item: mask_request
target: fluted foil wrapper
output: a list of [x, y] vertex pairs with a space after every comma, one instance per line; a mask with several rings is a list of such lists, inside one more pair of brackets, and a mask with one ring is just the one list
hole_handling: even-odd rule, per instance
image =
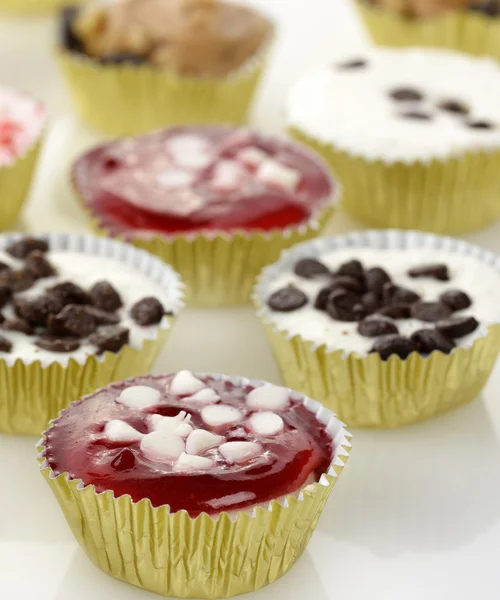
[[88, 0], [0, 0], [0, 10], [13, 15], [36, 15], [54, 12], [68, 6], [74, 6], [85, 2]]
[[474, 257], [500, 271], [500, 258], [488, 251], [459, 240], [414, 232], [389, 231], [367, 231], [334, 238], [326, 238], [299, 245], [284, 254], [279, 262], [264, 269], [255, 288], [253, 298], [285, 384], [317, 399], [340, 417], [348, 426], [370, 428], [392, 428], [424, 420], [465, 404], [476, 398], [488, 380], [500, 350], [500, 313], [492, 316], [492, 321], [487, 324], [487, 335], [478, 338], [468, 347], [457, 347], [449, 356], [435, 350], [427, 357], [413, 352], [406, 360], [394, 355], [384, 362], [377, 353], [366, 356], [329, 349], [327, 345], [318, 345], [278, 328], [266, 303], [270, 283], [280, 274], [288, 270], [300, 258], [320, 256], [324, 252], [350, 248], [355, 256], [357, 248], [390, 248], [397, 252], [407, 248], [434, 248], [438, 257], [440, 249]]
[[383, 158], [355, 156], [331, 145], [324, 144], [296, 128], [290, 128], [291, 135], [297, 140], [310, 146], [326, 160], [339, 178], [344, 187], [341, 207], [352, 216], [370, 227], [382, 228], [415, 229], [442, 234], [458, 235], [480, 229], [500, 218], [500, 203], [496, 200], [500, 194], [500, 180], [497, 175], [500, 168], [500, 151], [473, 151], [443, 159], [416, 160], [405, 162], [387, 162]]
[[[160, 323], [153, 338], [145, 340], [141, 348], [136, 349], [126, 344], [118, 353], [106, 352], [100, 356], [91, 355], [81, 362], [71, 358], [63, 363], [37, 361], [26, 363], [19, 359], [15, 361], [9, 360], [8, 354], [2, 354], [0, 361], [0, 433], [34, 435], [39, 435], [49, 421], [73, 401], [97, 388], [132, 375], [144, 375], [149, 373], [171, 330], [175, 316], [168, 316]], [[52, 250], [65, 250], [111, 258], [139, 269], [157, 283], [165, 298], [170, 300], [174, 315], [183, 307], [183, 287], [179, 276], [169, 267], [154, 257], [129, 245], [93, 236], [55, 233], [40, 236], [49, 241]], [[4, 247], [13, 240], [22, 236], [13, 234], [0, 236], [0, 248]]]
[[356, 5], [369, 33], [376, 44], [397, 47], [419, 46], [448, 48], [479, 56], [488, 55], [500, 60], [500, 19], [465, 10], [450, 11], [442, 15], [430, 18], [410, 19], [399, 14], [395, 11], [372, 5], [365, 0], [357, 0]]
[[[54, 493], [77, 540], [97, 567], [115, 578], [161, 595], [182, 598], [225, 598], [256, 590], [276, 580], [289, 570], [304, 550], [316, 526], [323, 508], [348, 458], [351, 446], [350, 435], [339, 420], [319, 403], [292, 392], [292, 398], [304, 401], [305, 405], [326, 427], [334, 442], [334, 455], [331, 466], [318, 483], [311, 484], [299, 492], [270, 502], [268, 506], [211, 516], [205, 513], [193, 519], [186, 511], [171, 513], [168, 506], [153, 508], [148, 499], [135, 504], [129, 496], [114, 497], [111, 491], [96, 493], [94, 486], [85, 486], [81, 480], [71, 480], [66, 472], [56, 476], [43, 457], [44, 438], [39, 444], [41, 452], [39, 458], [42, 473]], [[262, 385], [244, 378], [218, 376], [239, 385]]]

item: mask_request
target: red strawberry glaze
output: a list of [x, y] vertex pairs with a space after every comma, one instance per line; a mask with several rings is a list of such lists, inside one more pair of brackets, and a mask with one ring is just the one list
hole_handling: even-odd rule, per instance
[[[156, 234], [170, 234], [214, 230], [230, 232], [234, 230], [270, 230], [299, 224], [307, 221], [331, 199], [334, 185], [326, 167], [305, 149], [294, 143], [243, 130], [229, 128], [194, 127], [172, 129], [134, 138], [119, 140], [94, 148], [77, 160], [73, 168], [74, 185], [85, 205], [107, 231], [131, 237]], [[245, 160], [241, 152], [249, 149], [264, 152], [259, 157], [285, 168], [285, 182], [262, 175], [261, 166]], [[168, 185], [161, 183], [173, 173], [177, 181]], [[186, 167], [183, 162], [193, 160], [198, 163]], [[224, 170], [222, 183], [218, 176], [219, 170]]]
[[[217, 381], [207, 375], [202, 381], [218, 393], [222, 404], [237, 407], [243, 415], [241, 422], [220, 426], [208, 426], [201, 418], [202, 406], [168, 393], [173, 374], [154, 377], [149, 376], [112, 384], [74, 404], [63, 413], [46, 435], [44, 454], [54, 474], [68, 473], [72, 479], [81, 479], [85, 485], [94, 485], [97, 492], [112, 490], [117, 498], [127, 493], [135, 503], [147, 497], [154, 506], [169, 505], [172, 511], [186, 510], [193, 517], [203, 512], [210, 514], [250, 507], [296, 491], [311, 481], [311, 476], [316, 481], [329, 469], [333, 455], [333, 440], [324, 427], [303, 404], [290, 398], [288, 407], [273, 412], [280, 415], [284, 423], [283, 431], [273, 436], [263, 436], [253, 433], [248, 426], [248, 417], [256, 413], [244, 403], [247, 394], [255, 388], [251, 386], [239, 387], [227, 381]], [[127, 423], [143, 434], [151, 431], [150, 415], [176, 416], [182, 409], [191, 415], [191, 425], [225, 437], [227, 442], [234, 441], [259, 442], [263, 452], [241, 464], [232, 464], [225, 459], [217, 447], [206, 451], [202, 455], [213, 459], [213, 465], [208, 469], [189, 472], [177, 472], [169, 461], [152, 461], [145, 457], [139, 442], [112, 442], [103, 434], [108, 421], [118, 419]], [[161, 391], [160, 403], [147, 409], [140, 410], [115, 402], [123, 389], [143, 384]]]

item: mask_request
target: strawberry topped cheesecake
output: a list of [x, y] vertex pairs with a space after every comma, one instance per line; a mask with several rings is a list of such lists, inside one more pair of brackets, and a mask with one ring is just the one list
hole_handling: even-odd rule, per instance
[[[92, 149], [75, 162], [72, 174], [75, 189], [99, 228], [154, 251], [173, 263], [193, 287], [201, 284], [192, 261], [209, 270], [211, 278], [216, 279], [212, 272], [227, 267], [232, 249], [247, 253], [253, 269], [248, 275], [249, 285], [256, 274], [253, 263], [266, 264], [269, 250], [274, 256], [289, 243], [291, 234], [306, 237], [316, 232], [331, 209], [331, 200], [336, 188], [325, 166], [314, 156], [297, 144], [245, 130], [221, 127], [186, 127], [161, 131], [136, 138], [120, 139]], [[226, 273], [220, 293], [229, 302], [232, 296], [247, 296], [249, 289], [239, 274], [235, 282]], [[201, 303], [204, 290], [193, 290]], [[202, 256], [196, 256], [198, 243], [200, 247]], [[240, 263], [246, 257], [239, 254]]]
[[[58, 496], [71, 523], [82, 523], [89, 533], [87, 509], [107, 512], [97, 519], [106, 530], [99, 534], [110, 552], [118, 537], [123, 556], [135, 556], [143, 569], [148, 563], [140, 553], [155, 554], [155, 579], [146, 573], [132, 581], [113, 560], [103, 568], [115, 576], [155, 592], [177, 596], [176, 583], [158, 576], [160, 570], [170, 573], [179, 550], [183, 557], [177, 575], [182, 597], [225, 597], [260, 587], [284, 573], [306, 545], [336, 473], [332, 465], [342, 468], [350, 445], [342, 424], [320, 405], [286, 388], [249, 380], [181, 371], [174, 374], [136, 378], [112, 384], [83, 398], [61, 413], [40, 441], [42, 470]], [[125, 511], [136, 524], [133, 529], [108, 515], [110, 511]], [[243, 578], [233, 576], [244, 544], [246, 549], [243, 561]], [[93, 541], [84, 534], [82, 543], [95, 561]], [[231, 553], [226, 563], [224, 547]], [[146, 548], [141, 541], [145, 537], [149, 540]], [[72, 491], [61, 495], [62, 487]], [[286, 561], [276, 559], [284, 553]]]

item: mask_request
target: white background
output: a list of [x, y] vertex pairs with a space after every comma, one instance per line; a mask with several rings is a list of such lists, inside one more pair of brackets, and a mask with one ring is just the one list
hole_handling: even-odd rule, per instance
[[[350, 462], [331, 498], [309, 548], [289, 574], [275, 584], [250, 597], [256, 600], [312, 599], [317, 600], [461, 600], [472, 598], [500, 599], [500, 403], [498, 391], [500, 376], [498, 368], [481, 398], [472, 405], [425, 424], [388, 432], [355, 431], [354, 448]], [[0, 437], [0, 600], [144, 600], [156, 597], [116, 581], [97, 570], [76, 545], [52, 495], [37, 470], [33, 438]], [[71, 159], [98, 138], [76, 120], [51, 56], [56, 24], [49, 19], [17, 20], [0, 17], [0, 81], [32, 91], [47, 103], [53, 120], [35, 188], [18, 228], [31, 231], [57, 230], [84, 231], [87, 223], [70, 193], [66, 175]], [[282, 124], [282, 97], [294, 75], [341, 50], [355, 50], [366, 43], [350, 6], [343, 0], [253, 0], [275, 15], [281, 26], [275, 55], [255, 112], [254, 124], [278, 132]], [[250, 308], [221, 311], [184, 311], [158, 364], [157, 371], [186, 368], [238, 374], [279, 382], [279, 375], [259, 325]], [[492, 249], [500, 250], [500, 225], [467, 238]], [[347, 231], [357, 225], [338, 214], [331, 231]], [[359, 98], [359, 111], [363, 110], [363, 98]]]

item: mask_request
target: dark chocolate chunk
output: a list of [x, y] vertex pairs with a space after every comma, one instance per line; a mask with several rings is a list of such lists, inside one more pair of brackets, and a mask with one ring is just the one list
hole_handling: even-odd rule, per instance
[[392, 280], [385, 270], [379, 267], [375, 267], [367, 270], [365, 274], [366, 281], [366, 285], [369, 291], [377, 293], [381, 293], [384, 285]]
[[83, 44], [73, 31], [73, 24], [79, 12], [79, 8], [74, 6], [64, 7], [61, 11], [60, 32], [60, 38], [61, 44], [64, 48], [73, 52], [84, 53]]
[[394, 100], [400, 102], [416, 102], [424, 100], [424, 95], [416, 89], [412, 88], [404, 87], [394, 89], [390, 93], [390, 97]]
[[124, 64], [137, 65], [141, 65], [146, 62], [146, 58], [143, 56], [136, 55], [125, 53], [118, 53], [114, 54], [105, 55], [99, 58], [99, 63], [102, 65], [119, 65]]
[[423, 354], [429, 354], [436, 350], [443, 352], [445, 354], [449, 354], [455, 346], [455, 342], [435, 329], [422, 329], [415, 332], [411, 335], [411, 339], [417, 344], [418, 351]]
[[0, 326], [3, 330], [23, 333], [27, 335], [34, 335], [34, 331], [27, 322], [21, 319], [17, 319], [13, 318], [14, 319], [6, 319], [2, 322]]
[[392, 319], [406, 319], [410, 318], [411, 308], [410, 304], [402, 303], [395, 303], [378, 309], [377, 313], [388, 317]]
[[404, 304], [412, 304], [420, 300], [420, 296], [416, 293], [411, 290], [395, 285], [392, 283], [386, 283], [383, 288], [383, 298], [385, 303], [390, 304], [394, 303], [395, 304], [403, 303]]
[[338, 68], [344, 70], [358, 69], [363, 68], [367, 66], [367, 61], [363, 59], [352, 59], [352, 60], [341, 63], [337, 65]]
[[[132, 317], [136, 323], [142, 326], [156, 325], [160, 322], [165, 314], [165, 309], [159, 300], [154, 297], [147, 297], [133, 304], [130, 312]], [[307, 298], [301, 291], [296, 288], [291, 288], [303, 294], [307, 303]], [[293, 307], [287, 310], [294, 310]]]
[[372, 348], [371, 352], [375, 352], [379, 354], [382, 360], [387, 360], [392, 355], [396, 355], [403, 359], [407, 358], [411, 353], [417, 350], [417, 345], [413, 340], [396, 334], [392, 334], [383, 336], [376, 339]]
[[42, 295], [32, 299], [22, 298], [15, 298], [13, 302], [16, 315], [30, 324], [32, 326], [46, 326], [49, 316], [56, 314], [62, 309], [62, 306], [56, 298], [48, 295]]
[[43, 334], [35, 340], [35, 345], [48, 351], [59, 353], [67, 353], [75, 351], [80, 348], [80, 343], [78, 340], [71, 338], [58, 338], [47, 334]]
[[327, 312], [332, 318], [336, 320], [349, 322], [357, 320], [354, 307], [358, 302], [359, 297], [352, 292], [340, 289], [331, 292], [331, 293], [328, 297], [325, 308]]
[[56, 296], [63, 306], [70, 304], [90, 304], [90, 295], [77, 285], [71, 282], [67, 281], [55, 285], [46, 291], [51, 295]]
[[26, 237], [20, 239], [17, 241], [10, 244], [5, 250], [12, 256], [19, 259], [25, 259], [33, 251], [37, 250], [43, 253], [49, 251], [49, 245], [45, 240], [37, 239], [30, 237]]
[[445, 320], [439, 321], [436, 324], [436, 329], [441, 333], [446, 336], [454, 339], [463, 337], [473, 332], [479, 325], [478, 321], [473, 316], [466, 316], [462, 317], [456, 317]]
[[4, 263], [0, 261], [0, 272], [1, 272], [5, 270], [10, 270], [11, 268], [10, 266], [5, 263]]
[[120, 319], [118, 315], [87, 305], [85, 308], [86, 312], [92, 316], [96, 321], [97, 325], [115, 325], [119, 323]]
[[25, 270], [18, 270], [16, 271], [8, 269], [0, 272], [0, 286], [11, 288], [11, 291], [15, 293], [24, 291], [34, 286], [35, 280], [32, 274]]
[[319, 310], [325, 310], [327, 300], [329, 295], [332, 291], [330, 287], [328, 286], [329, 287], [322, 288], [319, 292], [316, 298], [314, 303], [314, 307]]
[[97, 354], [101, 354], [106, 351], [117, 353], [123, 346], [129, 342], [129, 329], [123, 327], [109, 326], [101, 329], [91, 336], [89, 340], [97, 349]]
[[352, 260], [345, 263], [341, 264], [336, 273], [337, 276], [349, 276], [364, 281], [364, 270], [362, 265], [359, 260]]
[[343, 289], [351, 291], [360, 294], [364, 291], [364, 286], [362, 281], [358, 278], [346, 275], [336, 275], [333, 279], [329, 286], [332, 291], [336, 289]]
[[429, 278], [433, 278], [440, 281], [447, 281], [450, 279], [447, 265], [443, 264], [429, 264], [415, 267], [408, 270], [408, 275], [412, 278], [421, 278], [425, 277]]
[[111, 462], [111, 467], [117, 471], [123, 471], [131, 469], [136, 465], [135, 456], [130, 448], [123, 448]]
[[448, 306], [454, 311], [462, 310], [467, 308], [471, 306], [472, 302], [469, 296], [464, 292], [460, 290], [449, 290], [440, 295], [439, 300]]
[[36, 279], [50, 277], [56, 275], [56, 270], [45, 257], [43, 253], [38, 250], [35, 250], [29, 254], [25, 261], [24, 268]]
[[353, 314], [356, 321], [360, 321], [365, 318], [368, 314], [368, 312], [365, 306], [361, 303], [358, 303], [354, 305], [353, 310]]
[[478, 130], [489, 130], [493, 129], [497, 126], [496, 125], [490, 122], [482, 120], [477, 120], [479, 121], [468, 121], [467, 124], [469, 128], [472, 128]]
[[466, 115], [469, 113], [469, 109], [464, 103], [454, 100], [446, 100], [438, 103], [438, 108], [446, 112], [461, 115]]
[[109, 312], [115, 312], [124, 305], [119, 294], [113, 286], [108, 281], [99, 281], [93, 285], [90, 291], [90, 297], [92, 305], [102, 310]]
[[380, 298], [376, 293], [370, 291], [364, 294], [361, 298], [361, 302], [366, 308], [369, 313], [373, 312], [381, 305]]
[[406, 119], [423, 122], [424, 121], [431, 121], [432, 119], [432, 115], [419, 111], [407, 111], [409, 112], [399, 113], [399, 116]]
[[0, 352], [4, 352], [9, 353], [12, 349], [13, 344], [6, 338], [2, 336], [0, 336]]
[[3, 308], [7, 303], [10, 299], [12, 295], [12, 290], [10, 286], [2, 283], [0, 283], [0, 308]]
[[390, 318], [380, 315], [370, 315], [358, 324], [358, 332], [365, 337], [377, 337], [379, 336], [398, 333], [398, 329], [395, 323]]
[[77, 338], [87, 337], [97, 329], [97, 323], [95, 318], [87, 311], [85, 306], [79, 305], [66, 305], [58, 314], [49, 316], [47, 324], [48, 333], [55, 336], [67, 336]]
[[330, 275], [330, 271], [324, 264], [319, 261], [315, 259], [310, 259], [306, 258], [300, 260], [295, 264], [294, 269], [294, 273], [299, 276], [307, 279], [311, 279], [322, 276], [326, 276]]
[[452, 314], [452, 310], [447, 305], [440, 302], [419, 302], [411, 305], [411, 317], [426, 322], [436, 322], [447, 318]]

